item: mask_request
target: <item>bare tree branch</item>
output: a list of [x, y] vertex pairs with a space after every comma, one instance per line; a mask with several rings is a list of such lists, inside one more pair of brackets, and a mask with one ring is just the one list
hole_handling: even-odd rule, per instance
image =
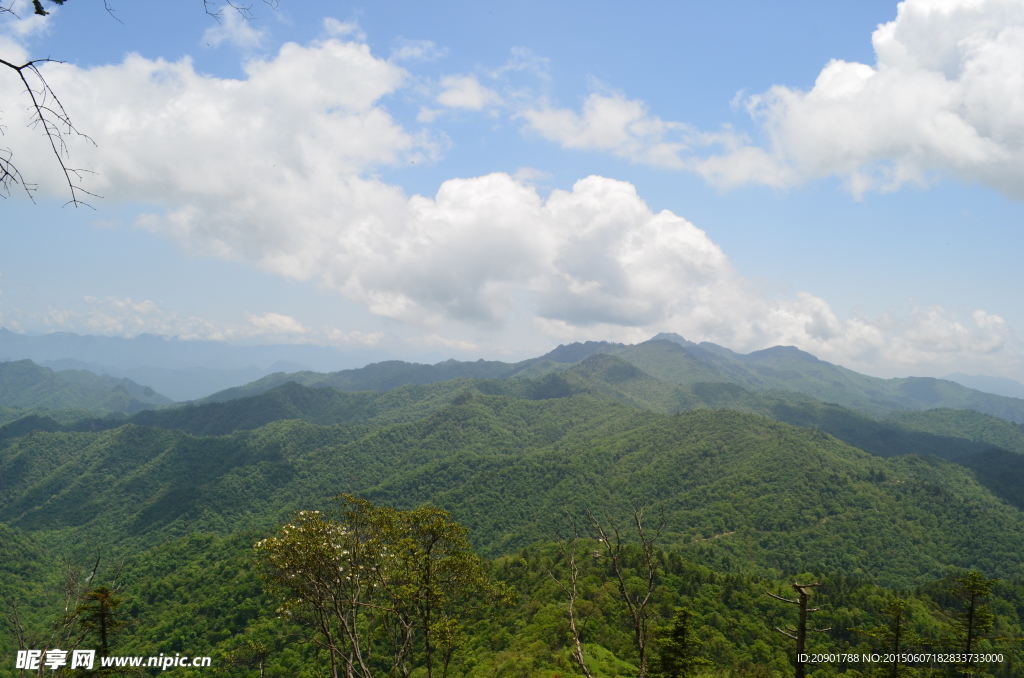
[[639, 656], [639, 678], [646, 678], [648, 657], [647, 653], [651, 620], [648, 606], [655, 590], [655, 580], [657, 569], [655, 561], [655, 543], [664, 529], [665, 521], [663, 514], [653, 537], [648, 537], [643, 524], [643, 515], [645, 507], [633, 510], [633, 521], [640, 539], [646, 572], [646, 591], [642, 598], [638, 596], [634, 599], [630, 594], [626, 582], [624, 556], [624, 541], [617, 525], [609, 515], [608, 522], [614, 541], [614, 545], [602, 524], [590, 510], [586, 512], [597, 533], [612, 566], [621, 596], [628, 608], [634, 632], [634, 640]]
[[574, 648], [571, 654], [572, 659], [577, 663], [587, 678], [594, 678], [586, 662], [581, 639], [582, 632], [578, 626], [576, 616], [576, 602], [578, 595], [578, 588], [579, 570], [576, 558], [579, 535], [576, 522], [567, 509], [565, 512], [572, 529], [572, 537], [567, 543], [556, 534], [558, 546], [569, 567], [569, 586], [560, 580], [552, 571], [548, 570], [549, 575], [568, 597], [568, 613]]
[[[65, 205], [92, 207], [84, 200], [89, 197], [98, 198], [102, 197], [83, 188], [80, 184], [84, 174], [93, 174], [88, 170], [69, 166], [68, 137], [76, 136], [96, 145], [94, 140], [76, 128], [66, 110], [39, 70], [39, 65], [49, 62], [63, 63], [49, 58], [32, 60], [20, 65], [0, 59], [0, 65], [5, 66], [16, 73], [30, 99], [30, 127], [40, 128], [47, 140], [62, 172], [70, 193], [70, 199]], [[38, 188], [37, 184], [27, 182], [15, 163], [13, 149], [0, 147], [0, 197], [9, 197], [12, 187], [21, 186], [30, 200], [34, 201], [34, 195]], [[225, 0], [225, 6], [235, 10], [245, 20], [253, 19], [252, 4], [243, 4], [234, 0]], [[203, 0], [205, 12], [219, 22], [224, 15], [220, 7], [211, 0]], [[44, 8], [42, 0], [32, 0], [33, 14], [46, 17], [50, 13]], [[7, 6], [0, 4], [0, 15], [8, 14], [19, 20], [12, 0]], [[113, 19], [123, 24], [115, 14], [116, 10], [109, 0], [103, 0], [103, 7]], [[263, 0], [264, 4], [276, 11], [279, 7], [279, 0]], [[67, 0], [47, 0], [58, 6], [63, 5]], [[0, 124], [0, 135], [5, 134], [5, 127]]]
[[[81, 181], [83, 174], [92, 173], [83, 169], [70, 167], [67, 163], [68, 156], [67, 137], [72, 135], [82, 138], [95, 145], [90, 137], [78, 131], [61, 102], [45, 80], [38, 66], [43, 63], [63, 63], [47, 58], [33, 60], [19, 66], [0, 58], [0, 64], [16, 72], [31, 102], [29, 108], [31, 112], [30, 127], [41, 128], [61, 169], [70, 192], [71, 198], [66, 204], [90, 206], [82, 200], [82, 196], [101, 197], [75, 184]], [[20, 183], [26, 190], [31, 199], [33, 190], [25, 183], [21, 174], [12, 163], [12, 152], [7, 148], [5, 158], [0, 161], [0, 184], [7, 195], [10, 183]], [[30, 81], [30, 76], [36, 80], [35, 87]]]
[[[245, 20], [253, 20], [255, 16], [252, 11], [252, 4], [244, 4], [235, 2], [232, 0], [225, 0], [224, 6], [234, 10]], [[219, 22], [223, 17], [223, 10], [217, 3], [210, 0], [203, 0], [204, 10], [207, 14]], [[279, 0], [263, 0], [264, 4], [276, 11], [279, 7]]]
[[104, 8], [111, 17], [123, 25], [124, 25], [122, 21], [115, 15], [115, 10], [108, 0], [104, 0]]

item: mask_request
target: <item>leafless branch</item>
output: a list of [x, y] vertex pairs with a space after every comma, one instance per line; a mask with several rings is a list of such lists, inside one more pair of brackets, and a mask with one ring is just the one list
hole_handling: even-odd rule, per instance
[[[50, 62], [63, 63], [48, 58], [33, 60], [19, 66], [0, 58], [0, 64], [16, 72], [30, 100], [29, 108], [31, 112], [30, 127], [41, 128], [64, 175], [71, 197], [67, 204], [75, 206], [90, 206], [82, 200], [82, 196], [101, 197], [75, 184], [82, 180], [83, 174], [92, 173], [87, 170], [71, 167], [67, 163], [68, 155], [67, 140], [68, 136], [76, 136], [96, 145], [90, 137], [78, 131], [60, 100], [49, 86], [39, 69], [39, 64]], [[0, 163], [0, 185], [6, 190], [13, 183], [19, 183], [26, 189], [31, 199], [33, 189], [25, 183], [21, 174], [12, 163], [12, 152], [8, 149], [5, 158]], [[30, 77], [36, 79], [35, 87], [30, 81]]]
[[651, 620], [648, 606], [655, 590], [655, 580], [657, 569], [655, 561], [655, 543], [666, 526], [663, 514], [653, 537], [649, 537], [643, 525], [643, 515], [645, 508], [633, 509], [633, 521], [640, 539], [647, 574], [645, 596], [633, 598], [629, 593], [624, 570], [624, 542], [618, 526], [609, 516], [607, 520], [614, 542], [610, 538], [604, 527], [592, 512], [588, 510], [587, 514], [598, 536], [611, 563], [617, 582], [621, 597], [627, 605], [634, 631], [634, 640], [639, 656], [639, 678], [645, 678], [647, 667], [647, 650]]
[[790, 632], [784, 630], [777, 627], [774, 627], [776, 631], [788, 637], [793, 640], [798, 640], [798, 637], [794, 634]]
[[574, 648], [571, 654], [572, 658], [582, 670], [586, 678], [592, 678], [592, 674], [586, 662], [581, 639], [582, 632], [578, 626], [576, 616], [576, 602], [578, 595], [578, 588], [579, 570], [576, 558], [579, 535], [575, 519], [566, 510], [566, 514], [572, 529], [572, 536], [568, 543], [556, 535], [559, 548], [569, 567], [569, 582], [568, 586], [549, 570], [549, 575], [568, 597], [568, 613], [571, 633], [573, 638]]
[[[252, 11], [252, 4], [244, 4], [236, 2], [232, 0], [225, 0], [224, 6], [234, 10], [245, 20], [253, 20], [255, 16]], [[205, 13], [220, 22], [223, 17], [223, 10], [217, 3], [210, 0], [203, 0]], [[264, 4], [276, 11], [279, 9], [279, 0], [263, 0]]]
[[111, 17], [123, 25], [123, 23], [115, 14], [115, 10], [108, 0], [104, 0], [104, 8]]

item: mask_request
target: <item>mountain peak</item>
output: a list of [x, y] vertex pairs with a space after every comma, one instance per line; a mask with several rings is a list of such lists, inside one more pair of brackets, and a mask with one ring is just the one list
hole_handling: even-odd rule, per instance
[[669, 341], [685, 347], [695, 347], [698, 345], [673, 332], [661, 332], [656, 335], [647, 341]]
[[595, 342], [593, 341], [577, 342], [566, 345], [560, 345], [548, 353], [540, 357], [539, 360], [550, 360], [554, 362], [565, 363], [576, 363], [594, 354], [619, 345], [604, 341]]
[[786, 358], [799, 360], [803, 362], [817, 363], [824, 362], [813, 355], [794, 346], [783, 346], [779, 345], [752, 352], [742, 358], [747, 362], [754, 362], [768, 358]]

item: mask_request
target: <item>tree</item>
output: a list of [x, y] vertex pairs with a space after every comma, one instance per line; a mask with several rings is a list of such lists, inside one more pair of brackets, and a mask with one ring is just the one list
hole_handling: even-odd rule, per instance
[[592, 674], [586, 662], [581, 639], [583, 629], [578, 626], [576, 607], [579, 594], [579, 568], [577, 558], [577, 548], [580, 540], [576, 520], [566, 511], [572, 530], [572, 537], [565, 541], [556, 533], [556, 543], [568, 568], [568, 583], [564, 582], [549, 569], [548, 574], [567, 596], [567, 611], [573, 646], [571, 657], [587, 678], [592, 678]]
[[260, 678], [264, 678], [267, 660], [272, 652], [271, 646], [258, 640], [247, 639], [238, 646], [226, 653], [225, 659], [231, 668], [255, 668], [259, 670]]
[[889, 624], [885, 626], [876, 626], [868, 629], [854, 628], [850, 630], [880, 641], [885, 649], [885, 654], [891, 655], [893, 659], [888, 668], [884, 670], [880, 669], [879, 674], [894, 678], [911, 675], [911, 669], [900, 662], [900, 654], [905, 652], [907, 648], [921, 643], [922, 639], [915, 634], [908, 624], [909, 606], [905, 600], [895, 598], [880, 610], [890, 618]]
[[649, 637], [653, 614], [649, 606], [656, 587], [655, 543], [665, 526], [664, 515], [652, 536], [647, 532], [643, 523], [644, 507], [632, 510], [632, 518], [640, 542], [644, 571], [643, 579], [637, 576], [626, 577], [626, 549], [622, 534], [618, 526], [609, 517], [610, 534], [592, 512], [588, 511], [588, 515], [603, 547], [616, 579], [620, 595], [627, 607], [633, 631], [633, 640], [638, 652], [639, 678], [645, 678], [647, 671]]
[[413, 649], [418, 646], [421, 650], [428, 678], [432, 678], [438, 653], [441, 661], [442, 676], [447, 676], [451, 659], [459, 644], [459, 620], [469, 608], [473, 598], [502, 595], [503, 591], [489, 583], [480, 560], [473, 552], [467, 538], [466, 528], [452, 521], [449, 512], [430, 507], [422, 507], [411, 511], [385, 511], [381, 513], [382, 565], [375, 570], [380, 588], [389, 594], [390, 604], [386, 618], [396, 620], [402, 635], [400, 645], [402, 652], [397, 665], [403, 675], [408, 676], [411, 670]]
[[[89, 589], [90, 583], [96, 583], [102, 557], [98, 554], [87, 576], [79, 566], [66, 559], [63, 563], [64, 576], [61, 593], [62, 597], [61, 608], [48, 625], [48, 630], [40, 634], [27, 631], [18, 604], [14, 599], [8, 600], [7, 620], [13, 630], [19, 649], [59, 649], [71, 652], [79, 648], [91, 634], [97, 634], [100, 645], [98, 655], [107, 656], [113, 634], [125, 625], [117, 615], [117, 609], [122, 601], [117, 594], [119, 589], [117, 582], [124, 564], [123, 560], [112, 574], [109, 585], [102, 585]], [[110, 674], [111, 669], [93, 671], [87, 675]]]
[[685, 607], [676, 608], [671, 627], [655, 632], [655, 644], [656, 652], [651, 665], [651, 675], [661, 678], [688, 678], [703, 666], [712, 666], [713, 662], [699, 655], [701, 642], [694, 637], [692, 626], [692, 612]]
[[278, 611], [281, 615], [307, 628], [312, 642], [327, 652], [330, 662], [331, 675], [337, 677], [340, 669], [348, 677], [371, 678], [370, 667], [372, 647], [364, 615], [375, 603], [375, 578], [372, 569], [379, 564], [380, 548], [373, 524], [372, 508], [358, 504], [347, 512], [343, 523], [316, 511], [300, 511], [292, 522], [281, 529], [277, 536], [260, 541], [254, 546], [262, 559], [269, 592], [277, 595], [284, 601]]
[[963, 666], [964, 674], [973, 675], [976, 671], [971, 654], [976, 651], [977, 642], [986, 637], [982, 635], [993, 628], [995, 619], [985, 602], [998, 579], [985, 579], [979, 571], [970, 571], [966, 575], [955, 578], [956, 585], [951, 591], [961, 603], [963, 609], [954, 615], [952, 626], [958, 651], [965, 652], [967, 660]]
[[[820, 610], [820, 608], [809, 608], [808, 604], [812, 594], [811, 588], [822, 586], [820, 583], [804, 584], [793, 582], [791, 587], [798, 593], [798, 599], [783, 598], [770, 592], [765, 592], [771, 597], [786, 603], [797, 605], [799, 609], [798, 623], [796, 628], [786, 630], [776, 627], [776, 631], [789, 638], [796, 641], [795, 678], [805, 678], [805, 666], [804, 659], [806, 648], [807, 623], [809, 614]], [[825, 632], [831, 630], [829, 627], [824, 629], [811, 629], [817, 632]]]
[[279, 613], [308, 628], [311, 642], [328, 652], [332, 676], [371, 678], [375, 662], [390, 664], [389, 675], [409, 676], [418, 665], [432, 678], [437, 667], [446, 678], [461, 639], [460, 622], [480, 600], [510, 600], [509, 590], [489, 581], [482, 564], [469, 545], [465, 528], [451, 520], [447, 511], [429, 507], [402, 512], [345, 495], [336, 515], [304, 510], [275, 536], [261, 541], [255, 547], [264, 564], [264, 576], [270, 592], [284, 599]]
[[85, 601], [78, 606], [79, 626], [85, 633], [95, 633], [99, 640], [98, 654], [102, 657], [108, 655], [112, 635], [125, 624], [117, 612], [122, 600], [116, 593], [116, 590], [106, 586], [99, 586], [85, 594]]
[[[83, 188], [80, 184], [83, 177], [89, 170], [71, 166], [68, 145], [68, 139], [75, 137], [96, 145], [90, 136], [79, 131], [74, 124], [70, 115], [46, 80], [39, 67], [45, 63], [61, 63], [51, 58], [33, 59], [21, 64], [8, 61], [0, 58], [0, 65], [13, 71], [28, 99], [29, 127], [39, 130], [46, 139], [64, 178], [70, 197], [67, 203], [76, 207], [86, 205], [85, 198], [99, 196]], [[37, 185], [27, 181], [15, 162], [13, 150], [9, 148], [0, 148], [0, 196], [8, 197], [13, 187], [18, 186], [33, 200]], [[253, 19], [252, 6], [225, 0], [225, 6], [231, 8], [246, 20]], [[219, 22], [223, 13], [212, 0], [203, 0], [205, 13]], [[45, 16], [49, 14], [41, 0], [32, 0], [34, 15]], [[109, 0], [104, 0], [104, 9], [116, 20], [115, 11]], [[16, 17], [12, 7], [0, 7], [0, 15], [9, 14]], [[279, 0], [263, 0], [270, 8], [277, 9]], [[63, 6], [67, 0], [45, 0], [52, 5]], [[0, 125], [0, 135], [5, 129]]]

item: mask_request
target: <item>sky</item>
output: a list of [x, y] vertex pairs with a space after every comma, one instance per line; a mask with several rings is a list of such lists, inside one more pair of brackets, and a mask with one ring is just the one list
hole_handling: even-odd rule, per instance
[[247, 18], [228, 6], [212, 18], [200, 2], [162, 3], [70, 1], [37, 18], [26, 0], [7, 0], [0, 18], [0, 59], [15, 64], [51, 57], [39, 70], [75, 127], [66, 142], [66, 166], [77, 169], [70, 188], [13, 69], [0, 69], [0, 148], [21, 173], [0, 205], [0, 325], [21, 333], [58, 331], [125, 336], [147, 333], [248, 344], [290, 342], [387, 351], [402, 358], [523, 359], [575, 340], [638, 342], [664, 331], [746, 352], [782, 343], [876, 377], [987, 374], [1024, 380], [1024, 266], [1024, 2], [1001, 0], [909, 0], [905, 2], [647, 2], [638, 7], [606, 2], [254, 2]]

